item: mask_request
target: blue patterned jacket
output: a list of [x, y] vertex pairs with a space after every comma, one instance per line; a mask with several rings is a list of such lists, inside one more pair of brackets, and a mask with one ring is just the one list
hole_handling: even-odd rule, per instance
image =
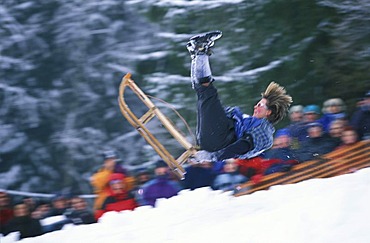
[[254, 148], [246, 153], [238, 157], [244, 159], [255, 157], [259, 155], [266, 150], [272, 147], [273, 143], [273, 135], [275, 131], [274, 127], [272, 125], [268, 120], [264, 118], [262, 119], [247, 115], [242, 113], [239, 107], [226, 107], [226, 113], [228, 117], [234, 120], [235, 133], [238, 139], [242, 138], [246, 134], [251, 134], [253, 138]]

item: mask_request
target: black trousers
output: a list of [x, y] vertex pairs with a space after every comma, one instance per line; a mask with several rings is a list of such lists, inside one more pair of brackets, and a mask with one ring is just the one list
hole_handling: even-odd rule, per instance
[[232, 119], [226, 116], [225, 110], [220, 101], [218, 95], [217, 89], [216, 89], [211, 82], [209, 86], [200, 86], [196, 88], [197, 95], [198, 99], [197, 104], [197, 129], [196, 133], [197, 139], [198, 144], [202, 150], [206, 150], [212, 152], [222, 149], [236, 141], [236, 136], [234, 130], [234, 123]]

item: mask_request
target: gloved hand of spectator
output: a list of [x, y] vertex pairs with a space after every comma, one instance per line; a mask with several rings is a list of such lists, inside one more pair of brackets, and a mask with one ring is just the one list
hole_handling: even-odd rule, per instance
[[203, 150], [200, 150], [190, 158], [190, 161], [196, 163], [210, 162], [214, 162], [218, 159], [216, 159], [216, 155], [214, 153]]

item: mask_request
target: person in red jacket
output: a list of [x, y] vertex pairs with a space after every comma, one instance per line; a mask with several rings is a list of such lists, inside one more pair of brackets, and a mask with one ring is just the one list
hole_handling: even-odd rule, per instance
[[10, 202], [11, 201], [9, 195], [5, 192], [7, 191], [0, 191], [0, 234], [3, 233], [4, 228], [3, 227], [8, 221], [14, 217], [14, 214], [13, 209]]
[[105, 200], [101, 208], [95, 211], [95, 218], [98, 219], [105, 213], [109, 211], [114, 211], [119, 212], [125, 210], [133, 210], [138, 206], [134, 198], [134, 195], [126, 189], [124, 181], [124, 176], [120, 173], [112, 173], [109, 178], [109, 184], [110, 194]]

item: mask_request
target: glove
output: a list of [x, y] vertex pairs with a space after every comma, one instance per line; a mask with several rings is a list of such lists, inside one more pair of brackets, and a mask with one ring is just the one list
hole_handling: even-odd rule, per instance
[[216, 159], [216, 155], [214, 153], [203, 150], [200, 150], [190, 158], [191, 162], [197, 163], [210, 162], [214, 162], [218, 159]]

